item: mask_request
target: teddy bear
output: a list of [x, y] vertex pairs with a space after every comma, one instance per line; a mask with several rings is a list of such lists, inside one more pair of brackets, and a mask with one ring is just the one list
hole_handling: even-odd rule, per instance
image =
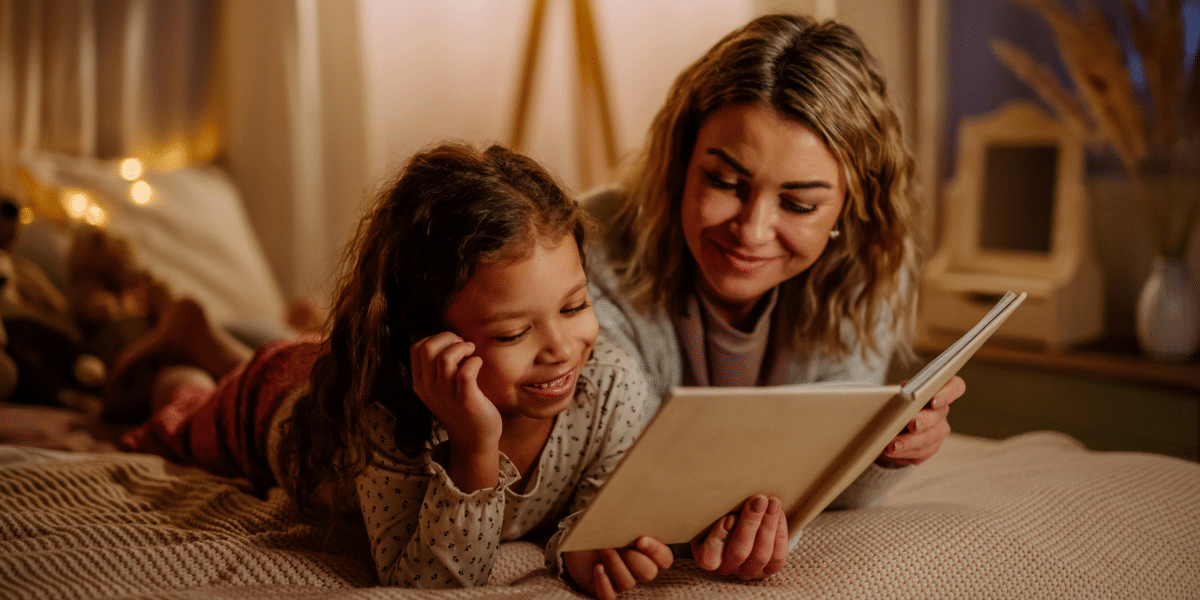
[[0, 339], [0, 400], [62, 406], [97, 415], [103, 406], [98, 395], [106, 374], [103, 362], [96, 356], [84, 351], [82, 335], [70, 313], [68, 300], [35, 263], [11, 252], [21, 228], [20, 206], [14, 198], [0, 195], [0, 327], [4, 332]]
[[[149, 333], [172, 300], [172, 295], [165, 282], [151, 275], [139, 258], [135, 248], [129, 240], [97, 227], [81, 224], [74, 229], [67, 257], [67, 271], [70, 311], [81, 334], [85, 351], [96, 356], [111, 370], [122, 351], [137, 339]], [[138, 398], [149, 398], [156, 372], [172, 361], [172, 357], [165, 356], [139, 361], [124, 371], [120, 382], [109, 382], [103, 396], [104, 404], [102, 416], [109, 421], [137, 423], [149, 416], [149, 405]]]
[[132, 244], [125, 238], [113, 235], [103, 229], [88, 225], [80, 225], [74, 230], [67, 257], [70, 311], [89, 350], [110, 366], [125, 346], [149, 331], [171, 300], [171, 295], [165, 283], [153, 277], [142, 264]]

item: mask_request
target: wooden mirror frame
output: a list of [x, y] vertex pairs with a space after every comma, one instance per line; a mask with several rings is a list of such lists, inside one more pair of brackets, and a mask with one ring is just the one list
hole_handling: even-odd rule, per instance
[[[947, 209], [943, 241], [949, 251], [950, 269], [955, 270], [1048, 279], [1077, 263], [1088, 238], [1083, 142], [1063, 124], [1031, 102], [1015, 101], [990, 114], [964, 120], [960, 128], [960, 147], [957, 173], [946, 189]], [[1000, 147], [1045, 147], [1057, 147], [1057, 164], [1055, 170], [1048, 253], [984, 247], [981, 241], [982, 219], [987, 192], [988, 157], [989, 149]]]

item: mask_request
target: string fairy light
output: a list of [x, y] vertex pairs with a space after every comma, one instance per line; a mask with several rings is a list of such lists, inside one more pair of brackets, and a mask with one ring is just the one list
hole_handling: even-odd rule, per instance
[[77, 220], [81, 220], [89, 207], [94, 203], [88, 193], [77, 189], [65, 189], [62, 193], [61, 203], [67, 214], [72, 219]]
[[83, 220], [92, 226], [102, 227], [108, 224], [108, 215], [101, 207], [95, 204], [88, 207], [83, 216]]
[[153, 199], [153, 190], [149, 183], [143, 180], [138, 180], [131, 185], [130, 190], [130, 195], [133, 202], [139, 205], [144, 206], [150, 203]]
[[110, 219], [107, 211], [95, 201], [91, 194], [86, 191], [72, 188], [67, 188], [60, 191], [60, 203], [69, 218], [76, 221], [81, 221], [99, 227], [107, 226]]
[[132, 157], [122, 160], [119, 166], [120, 175], [127, 181], [134, 181], [141, 177], [144, 171], [142, 163], [137, 159]]

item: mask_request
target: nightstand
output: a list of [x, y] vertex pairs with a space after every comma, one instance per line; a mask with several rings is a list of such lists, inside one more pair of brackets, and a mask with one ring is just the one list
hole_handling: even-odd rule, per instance
[[[1057, 353], [996, 339], [989, 340], [958, 373], [967, 383], [967, 393], [953, 404], [948, 418], [955, 432], [998, 439], [1030, 431], [1049, 429], [1070, 434], [1093, 450], [1146, 451], [1200, 462], [1200, 360], [1194, 356], [1190, 361], [1174, 364], [1142, 358], [1132, 337], [1105, 340]], [[953, 337], [929, 336], [917, 341], [919, 361], [912, 365], [894, 364], [887, 381], [894, 382], [907, 378], [954, 341]]]

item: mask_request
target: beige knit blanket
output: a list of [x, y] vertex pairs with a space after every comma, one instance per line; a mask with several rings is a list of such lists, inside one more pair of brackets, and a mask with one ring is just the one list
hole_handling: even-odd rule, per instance
[[[824, 513], [808, 527], [784, 570], [763, 582], [735, 583], [699, 571], [688, 561], [679, 561], [656, 581], [624, 594], [622, 598], [1149, 598], [1200, 598], [1200, 464], [1149, 454], [1091, 452], [1061, 434], [1039, 432], [998, 443], [954, 435], [935, 458], [912, 472], [877, 509]], [[263, 500], [245, 493], [231, 481], [169, 464], [156, 457], [115, 454], [74, 454], [0, 445], [0, 599], [151, 598], [335, 598], [576, 598], [580, 596], [543, 569], [540, 549], [528, 541], [503, 545], [489, 587], [466, 590], [420, 591], [377, 586], [362, 532], [341, 528], [332, 532], [302, 523], [278, 489]]]

